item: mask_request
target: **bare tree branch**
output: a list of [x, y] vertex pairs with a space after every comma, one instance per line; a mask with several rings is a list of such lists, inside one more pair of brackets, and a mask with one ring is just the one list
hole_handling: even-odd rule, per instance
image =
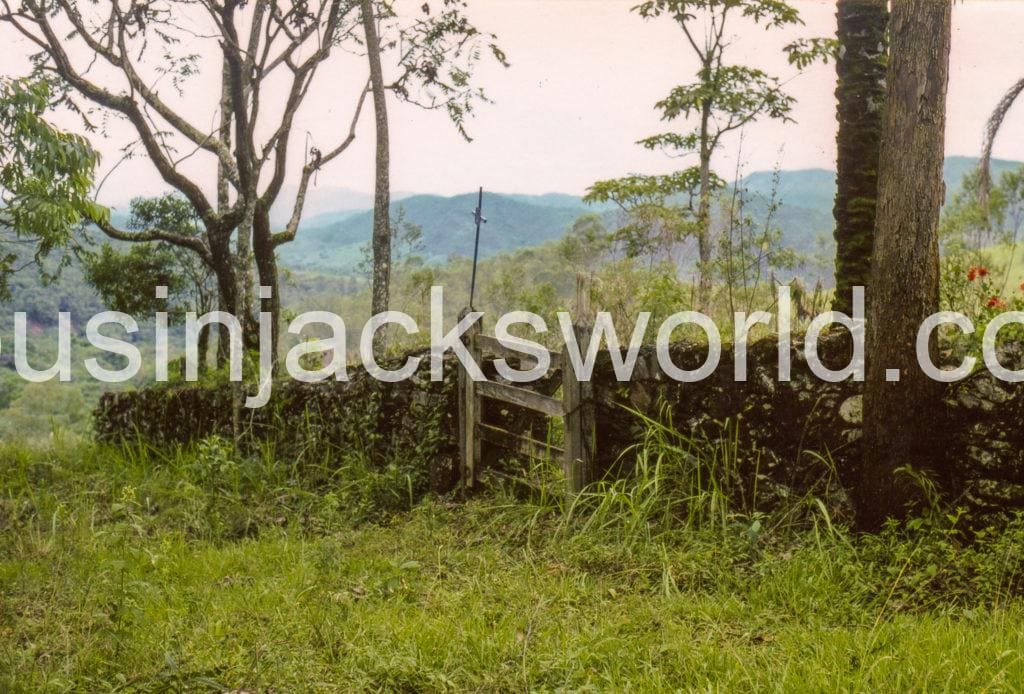
[[318, 153], [304, 166], [301, 177], [292, 214], [284, 231], [272, 235], [272, 242], [275, 247], [294, 239], [302, 216], [303, 208], [309, 185], [313, 173], [337, 157], [347, 149], [356, 138], [356, 128], [368, 94], [371, 88], [368, 81], [366, 86], [361, 93], [350, 126], [348, 134], [342, 142], [332, 150], [322, 155]]
[[192, 250], [202, 258], [204, 262], [211, 263], [212, 259], [209, 249], [199, 236], [186, 236], [158, 229], [150, 229], [134, 232], [125, 231], [117, 228], [109, 222], [101, 220], [96, 224], [104, 234], [113, 239], [130, 242], [150, 242], [161, 241]]
[[979, 182], [978, 197], [984, 211], [988, 209], [988, 200], [991, 187], [991, 159], [995, 140], [1006, 116], [1018, 97], [1024, 92], [1024, 77], [1010, 88], [997, 105], [987, 122], [982, 153], [979, 163]]
[[[126, 28], [125, 19], [119, 10], [116, 3], [112, 3], [111, 15], [107, 27], [107, 47], [92, 35], [77, 9], [67, 0], [58, 0], [61, 6], [80, 37], [97, 55], [122, 72], [131, 88], [140, 97], [174, 128], [197, 146], [216, 155], [223, 160], [229, 172], [237, 181], [237, 172], [234, 171], [229, 149], [211, 133], [204, 132], [195, 126], [168, 105], [142, 79], [132, 61], [126, 43]], [[113, 49], [116, 41], [117, 51]]]
[[32, 13], [33, 21], [43, 34], [47, 52], [61, 78], [93, 102], [125, 115], [134, 126], [140, 137], [148, 155], [165, 181], [183, 194], [207, 223], [213, 221], [214, 211], [199, 186], [178, 171], [164, 153], [158, 138], [151, 128], [145, 115], [133, 99], [125, 95], [117, 95], [88, 80], [75, 69], [68, 55], [50, 23], [46, 12], [38, 5], [34, 3], [26, 3]]

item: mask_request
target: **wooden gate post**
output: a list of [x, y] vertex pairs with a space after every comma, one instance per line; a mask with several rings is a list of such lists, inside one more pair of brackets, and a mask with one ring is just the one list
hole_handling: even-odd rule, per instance
[[[565, 442], [564, 472], [570, 493], [577, 494], [594, 479], [596, 432], [592, 382], [578, 379], [567, 354], [567, 346], [562, 366], [563, 381], [564, 432]], [[581, 354], [585, 355], [588, 350], [591, 337], [591, 330], [589, 326], [574, 324], [573, 329]]]
[[[458, 365], [459, 422], [461, 478], [462, 484], [467, 488], [472, 488], [475, 483], [477, 469], [480, 458], [481, 448], [476, 429], [476, 422], [480, 415], [480, 397], [477, 391], [477, 385], [460, 361]], [[463, 340], [472, 358], [478, 365], [482, 365], [481, 351], [475, 336], [482, 330], [478, 320], [464, 333]], [[465, 308], [459, 315], [459, 322], [470, 312], [471, 308]]]

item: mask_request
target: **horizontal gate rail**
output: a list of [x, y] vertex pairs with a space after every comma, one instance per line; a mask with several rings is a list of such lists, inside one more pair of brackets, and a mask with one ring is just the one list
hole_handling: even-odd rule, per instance
[[[562, 380], [562, 399], [552, 397], [518, 385], [492, 381], [474, 381], [460, 362], [459, 371], [459, 413], [460, 449], [463, 483], [468, 487], [474, 486], [482, 457], [483, 444], [488, 443], [526, 457], [561, 456], [569, 493], [578, 493], [592, 480], [595, 454], [595, 427], [593, 393], [591, 383], [578, 381], [574, 370], [565, 361], [564, 353], [552, 353], [548, 373], [561, 368]], [[563, 420], [564, 445], [560, 447], [539, 441], [524, 433], [509, 431], [499, 426], [481, 421], [484, 398]], [[483, 364], [485, 357], [516, 358], [525, 369], [535, 368], [538, 362], [535, 358], [501, 344], [494, 336], [482, 335], [478, 321], [463, 335], [470, 354], [478, 364]], [[590, 330], [587, 326], [573, 326], [576, 342], [584, 353], [589, 346]]]
[[495, 444], [530, 458], [536, 458], [551, 455], [564, 456], [564, 449], [558, 446], [539, 441], [526, 435], [509, 432], [499, 427], [482, 423], [477, 423], [477, 435], [483, 441]]
[[564, 414], [562, 401], [521, 387], [495, 382], [484, 381], [476, 383], [476, 389], [480, 396], [522, 407], [553, 417], [560, 417]]

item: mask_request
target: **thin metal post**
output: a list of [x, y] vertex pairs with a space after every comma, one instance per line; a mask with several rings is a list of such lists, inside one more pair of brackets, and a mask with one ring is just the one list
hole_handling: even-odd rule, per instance
[[487, 221], [482, 215], [482, 200], [483, 190], [481, 186], [478, 195], [478, 204], [473, 214], [475, 219], [476, 227], [475, 239], [470, 290], [469, 307], [472, 311], [474, 301], [479, 248], [481, 224]]

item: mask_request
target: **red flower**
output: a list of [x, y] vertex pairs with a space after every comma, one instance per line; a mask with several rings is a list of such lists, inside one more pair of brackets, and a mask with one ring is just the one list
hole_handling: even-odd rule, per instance
[[996, 296], [991, 296], [986, 305], [989, 308], [1001, 309], [1006, 308], [1007, 303], [1000, 298]]
[[981, 277], [986, 277], [989, 273], [988, 269], [982, 266], [977, 268], [978, 274]]
[[987, 276], [989, 272], [987, 268], [982, 266], [971, 266], [967, 272], [967, 276], [969, 281], [973, 281], [979, 277], [983, 278]]
[[1019, 288], [1023, 293], [1024, 291], [1024, 282], [1022, 282], [1019, 287]]

